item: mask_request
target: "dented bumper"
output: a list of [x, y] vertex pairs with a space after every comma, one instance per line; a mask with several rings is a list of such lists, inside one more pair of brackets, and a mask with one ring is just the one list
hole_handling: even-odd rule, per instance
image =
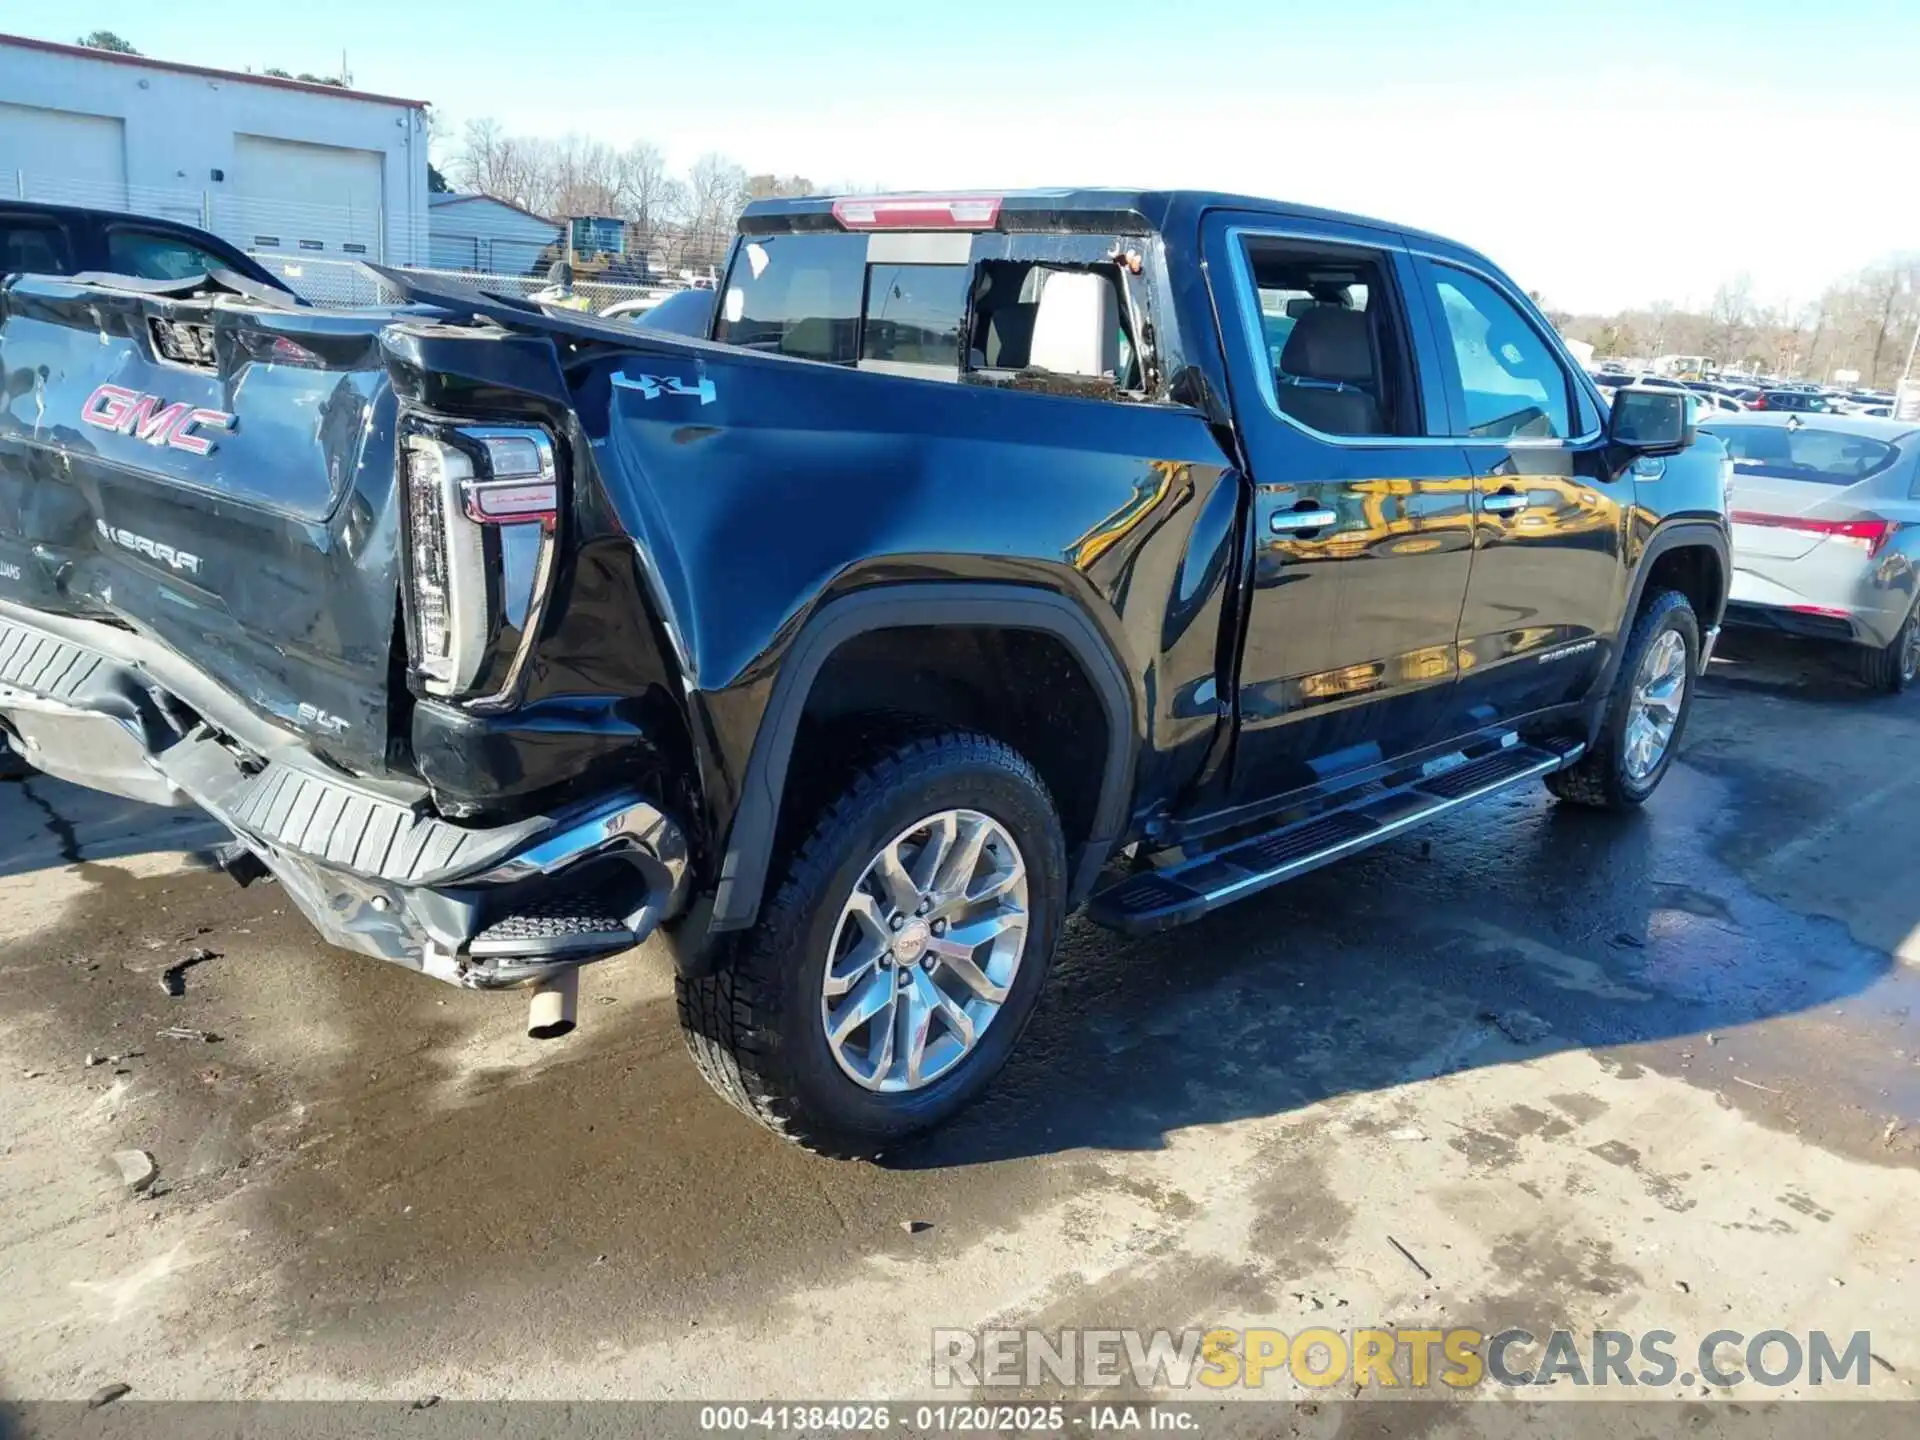
[[237, 876], [264, 867], [327, 940], [473, 989], [515, 986], [636, 945], [684, 904], [687, 885], [687, 845], [679, 825], [642, 793], [613, 793], [554, 813], [492, 827], [456, 825], [430, 812], [421, 792], [342, 775], [292, 751], [265, 758], [232, 741], [140, 669], [49, 629], [0, 614], [0, 727], [29, 764], [65, 780], [152, 803], [197, 805], [229, 829], [236, 840], [223, 857]]

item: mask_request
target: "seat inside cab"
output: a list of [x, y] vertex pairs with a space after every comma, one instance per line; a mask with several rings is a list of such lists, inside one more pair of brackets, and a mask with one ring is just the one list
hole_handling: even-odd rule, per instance
[[1106, 380], [1123, 390], [1138, 388], [1138, 365], [1121, 300], [1118, 273], [1112, 266], [1070, 269], [1035, 263], [993, 261], [980, 265], [975, 285], [968, 355], [970, 369], [1043, 373]]
[[1384, 380], [1382, 312], [1370, 303], [1380, 292], [1374, 265], [1369, 261], [1344, 262], [1331, 257], [1268, 251], [1253, 256], [1263, 338], [1274, 379], [1276, 406], [1304, 427], [1330, 435], [1366, 436], [1396, 433], [1395, 398]]

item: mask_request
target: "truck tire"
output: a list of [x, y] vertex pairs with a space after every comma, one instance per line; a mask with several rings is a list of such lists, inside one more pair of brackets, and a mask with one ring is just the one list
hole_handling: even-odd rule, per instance
[[1005, 744], [976, 733], [947, 730], [891, 741], [860, 763], [795, 846], [756, 926], [728, 943], [709, 975], [677, 979], [678, 1014], [692, 1054], [703, 1075], [725, 1099], [781, 1136], [825, 1155], [862, 1158], [945, 1121], [977, 1097], [1001, 1069], [1036, 1005], [1062, 924], [1066, 891], [1064, 838], [1052, 799], [1032, 765]]
[[[1700, 647], [1699, 623], [1685, 595], [1666, 589], [1646, 596], [1630, 631], [1598, 733], [1585, 755], [1572, 767], [1545, 776], [1546, 786], [1559, 801], [1621, 812], [1640, 806], [1657, 788], [1676, 755], [1694, 697]], [[1655, 750], [1646, 737], [1657, 734], [1656, 720], [1671, 717], [1671, 726]]]
[[1872, 689], [1885, 694], [1900, 694], [1911, 686], [1920, 670], [1920, 603], [1907, 614], [1898, 633], [1887, 646], [1859, 650], [1859, 671], [1861, 680]]

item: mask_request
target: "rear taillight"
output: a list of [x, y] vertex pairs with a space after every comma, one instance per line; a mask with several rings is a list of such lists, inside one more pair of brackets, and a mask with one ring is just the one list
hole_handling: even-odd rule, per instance
[[833, 203], [833, 216], [844, 228], [861, 230], [880, 229], [928, 230], [933, 229], [989, 230], [996, 226], [1003, 198], [996, 195], [967, 195], [945, 196], [902, 195], [840, 198]]
[[505, 565], [502, 555], [542, 552], [551, 546], [558, 507], [558, 486], [552, 441], [542, 429], [516, 427], [458, 427], [413, 423], [404, 439], [409, 637], [413, 668], [426, 692], [447, 697], [471, 694], [504, 623], [516, 626], [523, 651], [543, 597], [533, 592], [546, 583], [549, 567], [540, 563]]
[[1798, 531], [1858, 546], [1871, 555], [1877, 554], [1898, 527], [1897, 523], [1881, 518], [1834, 520], [1770, 514], [1762, 512], [1737, 511], [1732, 514], [1733, 523]]

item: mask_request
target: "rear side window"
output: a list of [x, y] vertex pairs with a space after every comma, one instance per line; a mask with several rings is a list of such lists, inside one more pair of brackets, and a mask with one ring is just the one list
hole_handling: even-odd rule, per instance
[[805, 359], [851, 365], [859, 359], [859, 320], [865, 292], [867, 238], [863, 235], [829, 234], [780, 234], [755, 237], [740, 245], [728, 275], [713, 338], [719, 341]]
[[1438, 264], [1431, 271], [1448, 348], [1453, 355], [1465, 404], [1464, 434], [1478, 438], [1566, 438], [1572, 435], [1569, 376], [1544, 339], [1512, 302], [1479, 276]]
[[223, 257], [169, 234], [127, 227], [117, 227], [107, 232], [107, 264], [113, 273], [155, 280], [180, 280], [204, 275], [214, 268], [232, 268]]
[[73, 270], [71, 250], [64, 228], [51, 222], [28, 219], [0, 219], [0, 275], [20, 273], [71, 274]]
[[1895, 445], [1866, 436], [1809, 425], [1718, 425], [1706, 427], [1725, 444], [1737, 473], [1838, 486], [1852, 486], [1886, 469], [1900, 457]]

